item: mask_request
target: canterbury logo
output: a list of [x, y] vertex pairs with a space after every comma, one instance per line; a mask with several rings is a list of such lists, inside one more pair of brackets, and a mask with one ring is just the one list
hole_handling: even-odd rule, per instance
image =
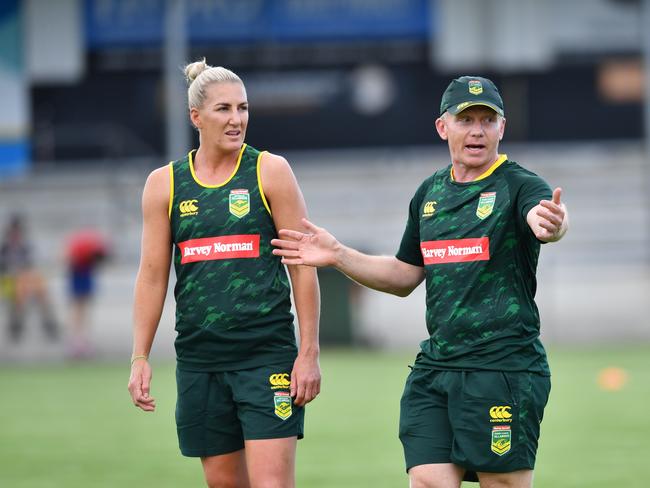
[[273, 389], [281, 388], [285, 388], [289, 387], [291, 383], [290, 380], [290, 375], [286, 373], [279, 374], [273, 374], [269, 377], [269, 381]]
[[511, 422], [512, 414], [510, 413], [511, 407], [509, 406], [494, 406], [490, 408], [489, 413], [492, 421], [500, 421]]
[[179, 207], [180, 213], [181, 211], [181, 216], [196, 215], [199, 209], [197, 205], [198, 201], [199, 200], [193, 199], [191, 200], [187, 200], [180, 202]]
[[435, 205], [437, 205], [437, 201], [430, 201], [426, 202], [423, 208], [423, 217], [428, 217], [432, 216], [435, 211]]

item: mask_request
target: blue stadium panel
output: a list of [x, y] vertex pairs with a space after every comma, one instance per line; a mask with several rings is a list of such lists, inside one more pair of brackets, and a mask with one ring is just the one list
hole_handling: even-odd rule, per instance
[[30, 154], [30, 146], [29, 141], [22, 139], [14, 141], [0, 141], [0, 179], [7, 177], [23, 174], [29, 168]]
[[[186, 5], [190, 42], [207, 43], [213, 42], [238, 44], [265, 41], [281, 42], [365, 40], [372, 39], [428, 39], [432, 24], [429, 0], [324, 0], [315, 0], [298, 2], [290, 0], [239, 0], [235, 2], [195, 2], [189, 0]], [[138, 2], [123, 0], [85, 0], [86, 35], [89, 48], [102, 48], [118, 46], [156, 46], [161, 44], [164, 27], [165, 0], [145, 0]]]

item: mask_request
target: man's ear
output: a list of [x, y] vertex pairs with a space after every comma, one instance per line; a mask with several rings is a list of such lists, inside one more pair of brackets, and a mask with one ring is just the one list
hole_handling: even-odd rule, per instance
[[438, 133], [441, 139], [446, 141], [448, 139], [446, 123], [444, 116], [440, 116], [442, 117], [437, 118], [435, 122], [435, 126]]

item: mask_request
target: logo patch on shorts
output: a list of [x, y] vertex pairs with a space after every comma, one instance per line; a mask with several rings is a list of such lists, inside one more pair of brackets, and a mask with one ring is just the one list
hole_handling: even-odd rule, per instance
[[285, 389], [289, 388], [291, 383], [290, 380], [290, 375], [287, 373], [280, 373], [278, 374], [273, 374], [269, 377], [269, 381], [272, 389]]
[[274, 399], [275, 413], [280, 419], [285, 420], [289, 418], [292, 414], [292, 400], [289, 392], [274, 392]]
[[511, 408], [510, 406], [494, 406], [490, 408], [489, 413], [491, 420], [489, 421], [493, 423], [496, 422], [504, 423], [507, 422], [512, 422], [512, 413], [510, 412]]
[[505, 454], [510, 451], [511, 447], [511, 430], [510, 426], [495, 426], [492, 428], [491, 441], [491, 451], [500, 456]]

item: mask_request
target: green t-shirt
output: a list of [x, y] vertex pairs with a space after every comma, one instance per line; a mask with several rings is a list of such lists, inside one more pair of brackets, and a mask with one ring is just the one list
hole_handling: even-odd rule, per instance
[[534, 299], [536, 288], [536, 271], [540, 244], [526, 222], [526, 213], [543, 199], [551, 199], [552, 193], [545, 180], [507, 159], [485, 178], [465, 183], [455, 182], [451, 176], [451, 166], [436, 172], [419, 187], [410, 203], [408, 222], [396, 257], [404, 262], [425, 268], [426, 284], [426, 323], [430, 337], [422, 342], [415, 366], [433, 369], [527, 371], [550, 374], [544, 349], [539, 339], [539, 315]]
[[290, 299], [290, 288], [286, 272], [279, 257], [272, 255], [271, 239], [276, 237], [276, 230], [259, 181], [259, 166], [262, 153], [244, 144], [232, 176], [221, 185], [205, 185], [196, 178], [193, 165], [194, 150], [185, 158], [171, 163], [173, 193], [170, 199], [170, 218], [174, 251], [174, 264], [177, 280], [175, 287], [177, 336], [175, 343], [178, 365], [183, 369], [201, 371], [219, 371], [244, 369], [293, 360], [297, 353]]

